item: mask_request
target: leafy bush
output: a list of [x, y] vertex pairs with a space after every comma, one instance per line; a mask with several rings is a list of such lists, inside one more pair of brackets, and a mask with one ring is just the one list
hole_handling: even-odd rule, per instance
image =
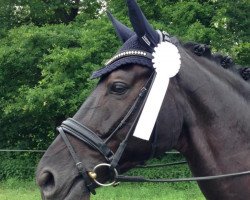
[[[0, 125], [1, 129], [0, 140], [0, 148], [17, 149], [46, 149], [55, 137], [55, 127], [60, 124], [62, 120], [73, 115], [77, 110], [85, 99], [89, 94], [96, 82], [89, 79], [91, 72], [100, 67], [104, 58], [108, 58], [114, 51], [118, 43], [114, 42], [110, 43], [114, 39], [115, 35], [111, 31], [110, 24], [107, 25], [106, 20], [89, 21], [85, 24], [75, 23], [67, 26], [63, 25], [53, 25], [41, 27], [31, 26], [24, 26], [10, 30], [4, 39], [0, 40], [0, 83], [1, 87], [0, 94]], [[8, 159], [3, 161], [0, 170], [3, 176], [13, 173], [15, 175], [14, 170], [18, 171], [18, 167], [15, 160], [11, 171], [7, 172], [10, 168]], [[99, 31], [103, 33], [99, 35]]]
[[12, 153], [14, 152], [6, 153], [0, 152], [1, 157], [0, 168], [0, 181], [4, 179], [8, 179], [13, 177], [20, 180], [25, 179], [34, 179], [35, 169], [36, 164], [40, 158], [42, 156], [32, 154], [30, 153]]
[[[76, 23], [68, 26], [62, 25], [45, 26], [40, 28], [33, 26], [25, 26], [16, 29], [12, 29], [6, 37], [0, 41], [0, 80], [1, 90], [0, 109], [2, 114], [0, 117], [0, 125], [2, 130], [0, 147], [31, 148], [46, 148], [54, 136], [54, 129], [63, 119], [73, 114], [88, 95], [95, 82], [89, 80], [92, 71], [100, 66], [102, 61], [105, 59], [116, 43], [108, 44], [112, 40], [113, 34], [108, 40], [110, 34], [106, 24], [105, 20], [91, 21], [81, 27]], [[100, 34], [96, 31], [97, 27], [104, 34]]]

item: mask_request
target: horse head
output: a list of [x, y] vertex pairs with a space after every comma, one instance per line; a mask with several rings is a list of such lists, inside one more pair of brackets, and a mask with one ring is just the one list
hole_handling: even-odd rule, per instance
[[[120, 144], [126, 137], [130, 129], [134, 128], [132, 125], [135, 121], [141, 106], [146, 95], [141, 95], [149, 88], [154, 70], [152, 60], [152, 55], [154, 47], [165, 37], [170, 38], [154, 30], [145, 17], [138, 6], [135, 1], [128, 1], [129, 14], [134, 31], [122, 24], [109, 13], [107, 13], [123, 45], [115, 55], [107, 62], [105, 67], [93, 73], [92, 78], [100, 78], [98, 85], [71, 120], [74, 123], [82, 124], [92, 131], [98, 139], [103, 140], [108, 149], [110, 149], [111, 157], [117, 150]], [[79, 199], [84, 196], [88, 199], [88, 192], [85, 186], [84, 180], [80, 177], [76, 167], [73, 162], [70, 154], [60, 134], [51, 145], [40, 162], [37, 172], [37, 182], [41, 189], [42, 193], [44, 199]], [[163, 105], [161, 109], [160, 113], [168, 113], [168, 116], [160, 117], [155, 126], [155, 129], [152, 135], [149, 141], [142, 140], [135, 137], [131, 137], [119, 161], [119, 171], [123, 172], [148, 159], [153, 156], [162, 154], [168, 149], [172, 148], [178, 137], [181, 122], [178, 120], [178, 112], [175, 103], [169, 94], [163, 102], [167, 102], [168, 106]], [[90, 145], [85, 143], [68, 133], [67, 138], [82, 162], [86, 171], [90, 171], [98, 164], [107, 162], [107, 158]], [[98, 180], [103, 182], [110, 179], [110, 173], [105, 169], [101, 169], [98, 173]], [[159, 125], [163, 123], [169, 125], [170, 129], [167, 131], [172, 134], [162, 134], [166, 131]], [[169, 145], [160, 143], [155, 146], [154, 141], [155, 137], [163, 141], [169, 141]], [[169, 89], [168, 93], [172, 93]]]
[[[213, 145], [220, 142], [213, 134], [208, 142], [204, 140], [203, 134], [209, 131], [216, 133], [225, 127], [222, 124], [218, 125], [216, 119], [222, 115], [223, 110], [214, 111], [215, 108], [234, 105], [234, 96], [238, 99], [249, 98], [249, 94], [245, 91], [250, 87], [231, 72], [224, 72], [222, 68], [214, 68], [213, 65], [218, 65], [218, 61], [208, 61], [208, 57], [212, 59], [211, 51], [205, 46], [189, 45], [181, 45], [177, 39], [159, 31], [153, 29], [134, 0], [127, 0], [130, 18], [134, 31], [124, 25], [108, 13], [110, 19], [123, 45], [115, 55], [108, 61], [104, 67], [93, 73], [92, 78], [100, 78], [99, 82], [94, 90], [73, 117], [64, 121], [58, 129], [60, 133], [45, 153], [37, 168], [37, 182], [40, 187], [43, 200], [80, 199], [89, 199], [90, 193], [95, 193], [95, 188], [107, 182], [114, 184], [117, 173], [122, 173], [155, 156], [162, 155], [165, 151], [174, 148], [182, 152], [191, 163], [198, 162], [199, 166], [190, 165], [195, 175], [204, 169], [207, 174], [217, 172], [213, 164], [212, 169], [206, 162], [202, 162], [201, 153], [211, 144], [214, 149]], [[153, 84], [156, 75], [153, 61], [155, 48], [162, 42], [167, 42], [177, 47], [181, 58], [181, 67], [179, 73], [174, 77], [169, 79], [167, 91], [159, 91], [164, 94], [164, 98], [148, 140], [132, 137]], [[234, 82], [243, 89], [237, 95], [233, 94], [230, 98], [226, 98], [229, 102], [224, 103], [223, 100], [227, 91], [232, 91], [225, 84], [231, 78], [231, 88]], [[205, 196], [212, 199], [214, 195], [211, 188], [204, 189]], [[244, 106], [238, 110], [249, 110], [245, 104], [250, 101], [245, 101]], [[242, 132], [247, 132], [249, 126], [242, 128]], [[213, 85], [216, 83], [221, 84], [222, 89]], [[228, 60], [219, 64], [225, 67]], [[209, 152], [208, 158], [212, 157], [213, 152]], [[242, 117], [243, 123], [247, 114]], [[165, 63], [167, 69], [170, 63]], [[220, 81], [217, 76], [221, 73]], [[218, 94], [217, 100], [214, 93]], [[201, 184], [201, 188], [207, 187]], [[202, 54], [207, 55], [202, 58]], [[208, 68], [200, 67], [204, 65]], [[224, 153], [220, 153], [222, 158]]]

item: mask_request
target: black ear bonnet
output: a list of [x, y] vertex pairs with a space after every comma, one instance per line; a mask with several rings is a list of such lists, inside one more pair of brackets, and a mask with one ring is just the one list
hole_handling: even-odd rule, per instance
[[94, 72], [91, 78], [97, 78], [109, 73], [118, 68], [125, 65], [132, 64], [136, 64], [144, 66], [149, 68], [153, 68], [152, 58], [153, 58], [152, 54], [154, 50], [153, 50], [155, 46], [159, 43], [164, 40], [169, 40], [169, 35], [165, 33], [163, 34], [162, 32], [154, 30], [145, 17], [135, 0], [127, 0], [127, 3], [129, 11], [129, 17], [134, 29], [134, 31], [124, 25], [116, 19], [108, 11], [108, 15], [114, 27], [117, 34], [120, 39], [124, 44], [112, 58], [106, 62], [105, 66], [99, 70]]

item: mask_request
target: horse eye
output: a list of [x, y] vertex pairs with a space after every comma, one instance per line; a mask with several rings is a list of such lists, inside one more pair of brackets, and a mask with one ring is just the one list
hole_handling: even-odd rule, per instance
[[128, 87], [125, 83], [117, 82], [116, 82], [112, 84], [110, 88], [110, 93], [121, 95], [123, 94], [127, 91]]

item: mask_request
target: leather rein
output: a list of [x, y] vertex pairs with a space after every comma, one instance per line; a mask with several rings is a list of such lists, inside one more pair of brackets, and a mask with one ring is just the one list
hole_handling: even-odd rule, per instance
[[[118, 170], [118, 163], [127, 145], [129, 140], [132, 136], [133, 132], [141, 113], [145, 103], [151, 87], [154, 81], [156, 71], [153, 72], [149, 79], [141, 90], [139, 94], [129, 110], [118, 125], [112, 132], [106, 140], [101, 139], [98, 135], [84, 125], [80, 123], [72, 118], [68, 118], [67, 120], [63, 121], [61, 126], [57, 128], [69, 151], [74, 161], [79, 173], [83, 178], [85, 182], [87, 188], [92, 194], [96, 194], [95, 189], [97, 186], [114, 186], [121, 182], [179, 182], [202, 181], [220, 179], [225, 178], [245, 175], [250, 174], [250, 171], [241, 172], [210, 176], [198, 177], [183, 178], [165, 179], [148, 179], [144, 177], [140, 176], [129, 176], [119, 175]], [[107, 162], [96, 165], [93, 169], [86, 169], [85, 166], [86, 166], [79, 158], [68, 138], [66, 133], [71, 135], [77, 138], [83, 142], [101, 153]], [[117, 132], [120, 129], [124, 126], [126, 122], [135, 113], [135, 118], [124, 140], [120, 144], [118, 148], [115, 153], [109, 148], [107, 144], [110, 140]], [[97, 180], [97, 170], [101, 168], [107, 168], [112, 176], [112, 180], [109, 181], [109, 183], [102, 183]]]

